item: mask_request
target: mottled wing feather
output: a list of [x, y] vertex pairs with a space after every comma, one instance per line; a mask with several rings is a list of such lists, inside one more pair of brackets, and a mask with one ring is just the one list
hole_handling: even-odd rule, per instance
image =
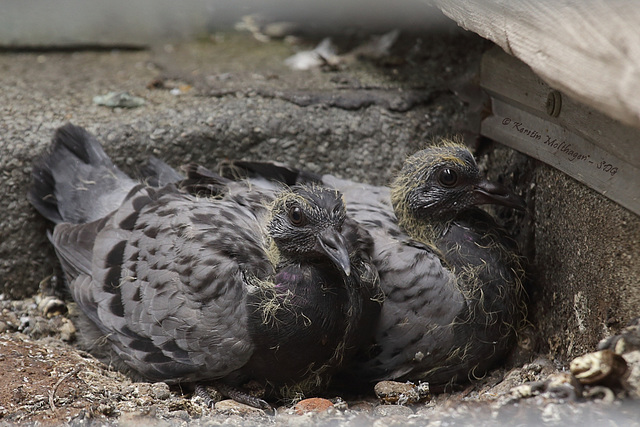
[[95, 236], [89, 272], [87, 270], [87, 244], [71, 241], [74, 236], [81, 236], [83, 229], [97, 228], [91, 224], [77, 226], [61, 225], [55, 232], [65, 258], [72, 264], [77, 257], [81, 263], [74, 269], [82, 272], [71, 284], [72, 293], [82, 308], [114, 345], [118, 354], [129, 366], [151, 379], [174, 381], [202, 380], [222, 377], [244, 365], [253, 351], [246, 326], [247, 316], [244, 300], [246, 292], [243, 278], [246, 271], [263, 279], [274, 272], [265, 255], [262, 230], [259, 226], [266, 211], [263, 205], [248, 201], [245, 208], [232, 201], [201, 199], [170, 189], [157, 192], [141, 186], [136, 192], [132, 192], [119, 209], [109, 216]]
[[[405, 232], [399, 228], [390, 202], [389, 189], [340, 179], [325, 174], [323, 184], [339, 189], [344, 195], [349, 216], [365, 228], [373, 238], [375, 245], [373, 261], [377, 268], [385, 298], [375, 340], [387, 344], [374, 350], [374, 357], [358, 366], [367, 377], [383, 379], [400, 377], [414, 369], [407, 361], [436, 355], [447, 348], [440, 345], [454, 341], [453, 325], [459, 315], [467, 310], [466, 301], [456, 285], [455, 278], [449, 270], [444, 268], [439, 257], [425, 246], [415, 244]], [[416, 356], [417, 350], [421, 353]]]
[[[391, 202], [389, 189], [339, 179], [330, 175], [312, 176], [311, 180], [340, 190], [344, 195], [349, 216], [370, 232], [375, 243], [374, 260], [386, 298], [377, 328], [376, 343], [350, 370], [356, 378], [428, 380], [433, 385], [441, 385], [461, 380], [460, 375], [479, 374], [508, 348], [519, 314], [520, 273], [519, 263], [512, 254], [514, 248], [505, 240], [504, 233], [497, 232], [493, 221], [474, 220], [469, 222], [459, 216], [437, 243], [437, 249], [413, 240], [399, 229]], [[270, 179], [284, 181], [290, 185], [304, 180], [301, 171], [269, 162], [232, 162], [230, 176], [247, 176], [259, 186]], [[489, 250], [477, 251], [478, 247]]]
[[379, 354], [363, 366], [374, 371], [381, 378], [398, 378], [407, 373], [413, 368], [405, 362], [423, 357], [435, 357], [446, 342], [453, 342], [453, 325], [458, 315], [466, 309], [466, 303], [462, 295], [455, 286], [455, 277], [447, 270], [443, 269], [439, 259], [431, 252], [421, 248], [400, 244], [396, 241], [386, 241], [379, 237], [374, 237], [376, 241], [376, 261], [385, 297], [376, 338], [377, 342], [385, 342]]
[[93, 255], [93, 243], [98, 232], [104, 225], [104, 221], [101, 220], [86, 224], [80, 225], [65, 223], [61, 223], [55, 227], [50, 239], [53, 244], [66, 276], [69, 281], [73, 280], [79, 275], [83, 274], [90, 275]]

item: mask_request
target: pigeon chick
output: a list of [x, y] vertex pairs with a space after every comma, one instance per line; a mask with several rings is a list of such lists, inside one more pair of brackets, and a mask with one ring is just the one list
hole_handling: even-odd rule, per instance
[[522, 265], [515, 244], [487, 213], [476, 206], [489, 203], [524, 209], [523, 200], [501, 185], [487, 181], [480, 173], [472, 155], [465, 145], [447, 140], [411, 155], [389, 189], [336, 178], [330, 175], [318, 176], [281, 165], [257, 162], [234, 162], [221, 167], [225, 174], [251, 176], [253, 181], [268, 186], [268, 180], [280, 180], [290, 183], [315, 181], [344, 192], [348, 215], [369, 231], [374, 240], [374, 263], [378, 270], [385, 299], [375, 334], [375, 342], [349, 371], [355, 378], [371, 381], [384, 380], [428, 381], [433, 391], [480, 376], [510, 350], [525, 314]]
[[[316, 185], [296, 186], [276, 192], [192, 170], [186, 182], [155, 188], [132, 180], [113, 164], [96, 139], [84, 129], [69, 124], [57, 130], [51, 149], [34, 166], [29, 200], [41, 214], [56, 224], [50, 237], [63, 268], [73, 298], [88, 319], [91, 349], [101, 353], [100, 343], [105, 342], [110, 358], [138, 378], [175, 384], [212, 384], [232, 399], [267, 409], [269, 404], [244, 392], [241, 385], [257, 381], [272, 395], [283, 397], [311, 392], [324, 385], [332, 373], [352, 356], [370, 335], [380, 309], [378, 275], [370, 260], [371, 237], [347, 217], [341, 193]], [[170, 173], [164, 176], [170, 182], [180, 176]]]

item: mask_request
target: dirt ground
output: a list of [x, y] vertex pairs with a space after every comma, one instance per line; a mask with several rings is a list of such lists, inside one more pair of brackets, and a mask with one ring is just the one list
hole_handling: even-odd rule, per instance
[[220, 401], [212, 408], [207, 407], [200, 397], [171, 388], [163, 383], [136, 383], [71, 345], [76, 333], [72, 321], [75, 308], [73, 303], [66, 304], [54, 297], [39, 297], [18, 301], [1, 301], [0, 325], [4, 328], [0, 341], [0, 425], [86, 425], [91, 424], [138, 425], [323, 425], [341, 426], [388, 425], [469, 426], [505, 424], [510, 425], [550, 425], [625, 426], [640, 425], [640, 358], [640, 326], [631, 327], [626, 334], [611, 342], [611, 346], [624, 352], [629, 365], [626, 371], [609, 372], [607, 366], [592, 364], [593, 375], [602, 376], [594, 384], [583, 385], [566, 369], [543, 356], [513, 369], [498, 368], [485, 378], [451, 393], [430, 396], [419, 402], [385, 404], [375, 396], [373, 384], [370, 391], [358, 396], [330, 392], [325, 396], [332, 402], [320, 412], [310, 409], [300, 409], [295, 402], [281, 404], [274, 415], [227, 400]]
[[[0, 361], [0, 425], [74, 425], [103, 424], [126, 425], [329, 425], [333, 426], [454, 425], [640, 425], [640, 333], [633, 325], [620, 337], [602, 345], [623, 356], [627, 369], [620, 368], [620, 358], [609, 353], [588, 356], [586, 376], [580, 381], [569, 371], [569, 360], [554, 359], [554, 352], [540, 351], [538, 331], [533, 327], [522, 335], [511, 359], [485, 377], [457, 390], [408, 404], [383, 404], [374, 391], [374, 384], [360, 396], [344, 395], [340, 390], [328, 392], [329, 408], [321, 412], [295, 408], [294, 402], [279, 405], [275, 416], [228, 401], [220, 402], [208, 409], [201, 398], [163, 384], [135, 383], [75, 347], [74, 304], [65, 300], [53, 252], [45, 238], [47, 226], [26, 203], [25, 196], [32, 156], [46, 145], [54, 128], [69, 120], [88, 127], [108, 141], [116, 162], [129, 172], [149, 152], [175, 163], [211, 161], [240, 153], [249, 158], [272, 158], [379, 184], [387, 182], [404, 157], [434, 135], [470, 132], [477, 124], [483, 107], [467, 73], [477, 62], [484, 42], [474, 36], [453, 34], [406, 38], [400, 53], [363, 61], [350, 57], [340, 65], [323, 64], [327, 72], [300, 74], [282, 68], [282, 62], [294, 49], [282, 43], [264, 44], [230, 35], [213, 40], [214, 50], [205, 42], [133, 52], [11, 52], [0, 57], [3, 92], [0, 96], [0, 125], [3, 154], [0, 196], [8, 207], [1, 230]], [[146, 98], [146, 106], [140, 109], [106, 108], [91, 102], [93, 96], [118, 88]], [[239, 48], [250, 61], [237, 62]]]

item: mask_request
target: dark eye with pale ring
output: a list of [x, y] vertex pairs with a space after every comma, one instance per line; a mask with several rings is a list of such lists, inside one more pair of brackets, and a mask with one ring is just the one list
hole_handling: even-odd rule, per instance
[[297, 206], [293, 206], [289, 211], [289, 217], [291, 221], [292, 225], [299, 226], [303, 225], [305, 217], [303, 213], [301, 208]]
[[440, 184], [445, 187], [451, 187], [455, 186], [458, 182], [458, 175], [456, 171], [449, 168], [445, 168], [440, 171], [438, 178]]

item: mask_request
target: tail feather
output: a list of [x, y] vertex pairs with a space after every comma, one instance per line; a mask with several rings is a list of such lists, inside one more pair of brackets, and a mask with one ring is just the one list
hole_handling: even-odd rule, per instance
[[27, 196], [29, 201], [39, 212], [43, 216], [52, 222], [57, 224], [64, 221], [58, 208], [58, 203], [53, 190], [54, 179], [49, 169], [38, 165], [34, 165], [32, 176], [32, 184]]
[[93, 221], [102, 218], [119, 206], [129, 191], [136, 183], [114, 165], [96, 138], [83, 128], [67, 123], [56, 131], [51, 147], [34, 165], [32, 173], [33, 183], [28, 195], [29, 201], [43, 216], [55, 223], [66, 222], [79, 224]]
[[140, 168], [140, 173], [144, 181], [149, 185], [153, 187], [163, 187], [168, 184], [175, 183], [183, 180], [184, 178], [180, 173], [163, 161], [151, 155], [146, 164]]
[[191, 163], [181, 167], [186, 173], [187, 177], [178, 183], [178, 187], [192, 194], [202, 197], [220, 197], [224, 195], [228, 189], [227, 185], [231, 180], [215, 173], [201, 165]]
[[290, 186], [301, 184], [322, 183], [322, 176], [306, 171], [294, 168], [284, 164], [276, 162], [244, 161], [240, 160], [234, 161], [224, 161], [219, 164], [219, 168], [221, 175], [234, 180], [249, 178], [250, 180], [261, 179], [278, 182]]

